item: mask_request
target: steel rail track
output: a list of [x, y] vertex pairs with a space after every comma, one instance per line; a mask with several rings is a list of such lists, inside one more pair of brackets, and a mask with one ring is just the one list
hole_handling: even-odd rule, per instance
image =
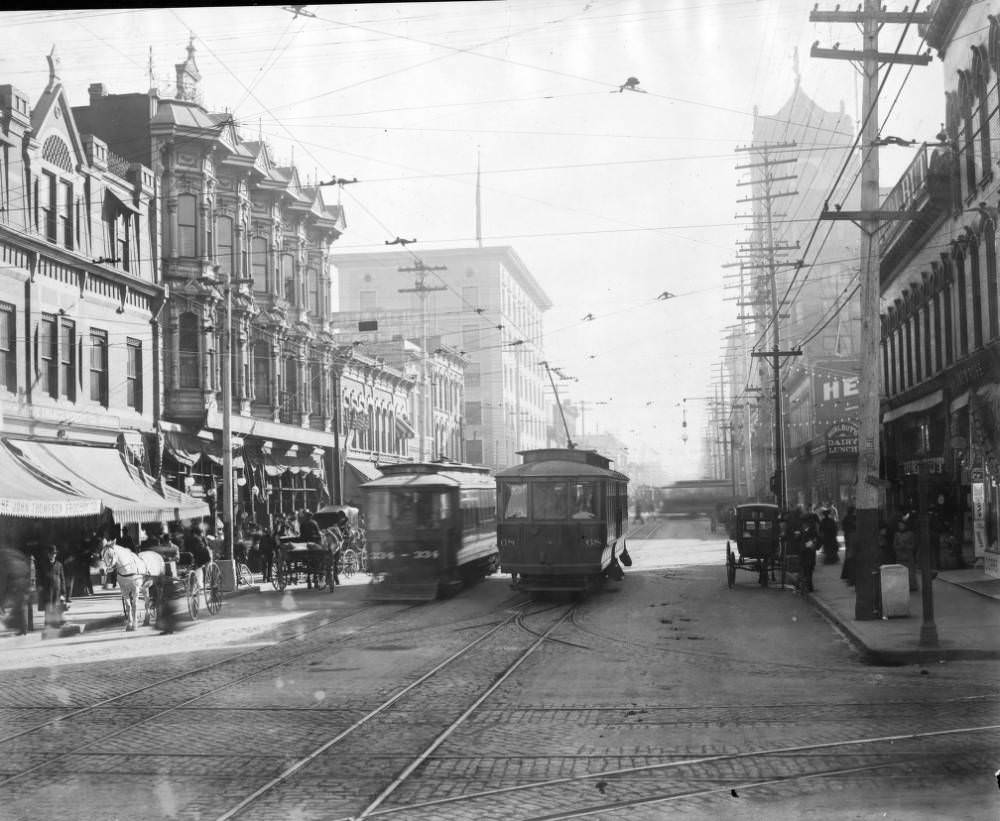
[[[128, 698], [241, 660], [247, 657], [292, 641], [301, 641], [303, 633], [317, 633], [377, 607], [377, 605], [365, 605], [361, 609], [332, 620], [327, 620], [305, 631], [298, 630], [266, 648], [256, 647], [192, 669], [185, 671], [101, 700], [4, 737], [0, 739], [0, 744], [36, 733], [48, 727], [73, 719]], [[68, 750], [53, 754], [40, 763], [0, 779], [0, 785], [8, 784], [60, 760], [117, 737], [134, 731], [135, 727], [155, 720], [185, 707], [201, 699], [293, 662], [327, 647], [310, 646], [301, 651], [279, 659], [154, 713], [134, 723], [125, 729], [117, 730]], [[418, 605], [414, 605], [394, 612], [389, 617], [360, 628], [354, 636], [383, 625]]]
[[[370, 814], [373, 818], [468, 801], [585, 782], [646, 773], [664, 772], [673, 769], [753, 758], [799, 755], [843, 747], [859, 747], [908, 741], [917, 741], [940, 737], [1000, 731], [1000, 724], [992, 724], [931, 731], [860, 738], [793, 746], [753, 750], [744, 752], [695, 757], [653, 764], [607, 770], [493, 789], [384, 809]], [[523, 821], [557, 821], [649, 803], [694, 797], [735, 788], [748, 788], [806, 778], [894, 766], [900, 762], [887, 762], [825, 772], [783, 776], [756, 782], [737, 783], [731, 779], [724, 787], [639, 798], [593, 807], [556, 812], [549, 815], [533, 816]]]
[[[518, 610], [466, 644], [358, 719], [348, 727], [322, 743], [218, 817], [214, 821], [228, 821], [241, 813], [340, 742], [389, 709], [420, 686], [507, 626], [517, 621], [523, 614]], [[548, 634], [565, 621], [575, 608], [575, 604], [569, 606], [566, 611], [548, 631], [534, 642], [487, 690], [482, 696], [440, 735], [425, 752], [392, 783], [358, 818], [365, 817], [398, 787], [421, 762], [491, 694], [507, 679], [534, 650], [543, 643]], [[530, 599], [517, 606], [524, 607], [530, 604]], [[547, 612], [553, 608], [545, 608], [536, 614]]]

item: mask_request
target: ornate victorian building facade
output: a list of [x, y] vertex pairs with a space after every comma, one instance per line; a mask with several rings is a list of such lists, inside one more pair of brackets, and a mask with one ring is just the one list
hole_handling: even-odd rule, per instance
[[943, 61], [946, 93], [942, 108], [945, 131], [919, 148], [914, 159], [883, 203], [881, 209], [914, 211], [914, 218], [889, 225], [880, 235], [884, 468], [892, 486], [886, 497], [890, 515], [917, 507], [917, 476], [922, 464], [928, 468], [935, 541], [954, 549], [940, 548], [937, 556], [942, 563], [984, 560], [988, 572], [1000, 576], [1000, 491], [1000, 287], [997, 263], [997, 227], [1000, 192], [996, 139], [1000, 132], [1000, 24], [995, 3], [972, 4], [941, 0], [932, 7], [932, 19], [921, 32]]
[[54, 48], [49, 57], [49, 81], [34, 106], [28, 94], [10, 85], [0, 85], [0, 443], [0, 475], [5, 486], [0, 536], [24, 548], [34, 527], [51, 543], [80, 539], [80, 527], [95, 528], [97, 520], [67, 524], [74, 515], [111, 515], [118, 526], [170, 520], [207, 513], [207, 505], [165, 490], [149, 476], [156, 443], [155, 424], [162, 405], [159, 373], [159, 327], [165, 300], [155, 226], [156, 178], [149, 164], [113, 153], [106, 142], [75, 119], [60, 78]]
[[[277, 165], [263, 141], [242, 140], [230, 115], [208, 111], [200, 101], [200, 80], [192, 45], [185, 61], [177, 65], [177, 88], [172, 98], [162, 98], [154, 91], [142, 94], [110, 94], [100, 85], [91, 86], [90, 104], [76, 114], [107, 139], [113, 149], [149, 164], [159, 187], [156, 226], [168, 299], [163, 314], [163, 470], [175, 485], [199, 488], [211, 499], [219, 479], [222, 447], [235, 447], [240, 514], [255, 519], [315, 506], [342, 493], [338, 444], [356, 429], [354, 397], [339, 390], [338, 375], [363, 372], [365, 364], [339, 344], [332, 329], [330, 247], [346, 227], [341, 207], [325, 205], [318, 187], [304, 186], [295, 168]], [[232, 443], [222, 442], [224, 360], [228, 339], [232, 347]]]

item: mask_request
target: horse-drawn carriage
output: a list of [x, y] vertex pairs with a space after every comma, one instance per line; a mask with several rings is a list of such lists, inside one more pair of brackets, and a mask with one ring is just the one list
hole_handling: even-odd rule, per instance
[[320, 532], [320, 542], [308, 541], [299, 536], [283, 536], [278, 542], [273, 574], [275, 588], [282, 592], [288, 585], [300, 583], [303, 579], [310, 586], [333, 591], [338, 565], [341, 572], [348, 576], [364, 568], [364, 533], [360, 526], [360, 511], [355, 507], [339, 505], [329, 505], [318, 508], [314, 518]]
[[737, 506], [735, 510], [735, 521], [731, 535], [736, 543], [736, 552], [733, 551], [731, 541], [727, 540], [726, 549], [727, 582], [730, 589], [735, 586], [736, 570], [741, 569], [757, 573], [760, 585], [767, 586], [770, 579], [775, 580], [775, 567], [780, 568], [781, 576], [780, 582], [783, 587], [785, 580], [785, 548], [780, 532], [780, 510], [777, 505], [764, 503], [751, 503]]
[[[137, 554], [122, 545], [107, 542], [102, 549], [101, 560], [106, 570], [116, 570], [122, 598], [127, 630], [135, 630], [137, 621], [138, 597], [143, 596], [145, 608], [143, 625], [156, 624], [167, 602], [181, 602], [192, 621], [198, 618], [202, 594], [210, 614], [217, 614], [222, 608], [222, 574], [217, 564], [210, 562], [202, 568], [195, 568], [190, 561], [180, 562], [156, 550], [143, 550]], [[181, 554], [187, 558], [191, 554]]]

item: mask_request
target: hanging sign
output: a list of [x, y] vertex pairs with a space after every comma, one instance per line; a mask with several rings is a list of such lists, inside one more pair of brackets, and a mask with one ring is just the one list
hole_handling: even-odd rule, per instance
[[985, 486], [983, 482], [973, 482], [971, 487], [973, 519], [977, 523], [985, 521]]
[[828, 457], [841, 457], [856, 458], [858, 454], [858, 424], [851, 422], [835, 424], [826, 430], [826, 448]]

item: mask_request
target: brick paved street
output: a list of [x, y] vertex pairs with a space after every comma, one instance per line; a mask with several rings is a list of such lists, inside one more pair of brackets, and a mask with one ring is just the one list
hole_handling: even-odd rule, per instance
[[[562, 602], [525, 602], [498, 576], [449, 600], [420, 605], [366, 605], [360, 585], [325, 597], [299, 590], [293, 611], [274, 607], [278, 593], [236, 599], [220, 614], [171, 637], [113, 631], [1, 653], [0, 819], [219, 819], [257, 791], [269, 787], [231, 816], [243, 819], [334, 819], [358, 816], [548, 628], [566, 619], [366, 817], [420, 821], [468, 819], [857, 818], [995, 818], [1000, 664], [992, 660], [877, 668], [861, 664], [855, 651], [809, 602], [786, 590], [760, 588], [750, 573], [731, 591], [726, 588], [723, 544], [696, 521], [648, 532], [658, 538], [629, 542], [635, 563], [625, 579], [573, 608]], [[491, 629], [493, 633], [387, 707], [384, 702]], [[247, 623], [270, 611], [274, 621], [248, 630]]]

